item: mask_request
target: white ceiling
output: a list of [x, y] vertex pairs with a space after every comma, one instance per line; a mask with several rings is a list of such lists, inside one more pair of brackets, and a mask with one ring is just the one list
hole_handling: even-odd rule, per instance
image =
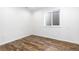
[[42, 9], [46, 8], [44, 7], [27, 7], [28, 10], [32, 12]]
[[47, 9], [54, 8], [56, 7], [26, 7], [29, 11], [34, 12], [40, 10]]

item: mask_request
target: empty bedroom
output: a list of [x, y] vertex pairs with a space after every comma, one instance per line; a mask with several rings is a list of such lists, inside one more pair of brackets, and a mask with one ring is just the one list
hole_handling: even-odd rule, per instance
[[0, 51], [79, 51], [79, 7], [0, 7]]

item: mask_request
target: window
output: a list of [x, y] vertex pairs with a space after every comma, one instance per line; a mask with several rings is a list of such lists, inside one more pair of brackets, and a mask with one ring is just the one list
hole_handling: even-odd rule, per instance
[[60, 14], [60, 11], [58, 10], [56, 10], [52, 12], [48, 12], [48, 14], [46, 18], [47, 18], [45, 22], [46, 26], [59, 26], [60, 24], [60, 16], [59, 18]]

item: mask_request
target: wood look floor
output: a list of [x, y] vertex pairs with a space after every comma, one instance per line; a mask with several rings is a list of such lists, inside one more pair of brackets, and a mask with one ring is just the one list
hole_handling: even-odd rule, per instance
[[77, 44], [75, 44], [67, 42], [57, 40], [48, 38], [40, 37], [41, 36], [30, 35], [32, 36], [25, 37], [19, 40], [14, 41], [1, 46], [0, 47], [0, 51], [79, 51], [79, 45]]

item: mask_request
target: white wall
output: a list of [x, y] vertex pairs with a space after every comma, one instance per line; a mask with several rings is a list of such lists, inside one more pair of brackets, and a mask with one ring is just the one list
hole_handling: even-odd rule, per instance
[[12, 41], [16, 40], [16, 39], [24, 37], [30, 35], [34, 34], [35, 35], [43, 36], [51, 38], [55, 38], [61, 40], [67, 41], [75, 43], [78, 43], [79, 45], [79, 25], [78, 27], [79, 23], [79, 15], [78, 17], [79, 13], [79, 8], [60, 8], [60, 13], [61, 27], [48, 27], [44, 26], [44, 17], [47, 13], [49, 11], [53, 10], [53, 8], [49, 8], [45, 9], [47, 8], [34, 12], [36, 13], [32, 14], [29, 12], [28, 11], [26, 8], [12, 8], [8, 7], [10, 8], [3, 7], [5, 8], [0, 8], [0, 44], [2, 44]]
[[[59, 39], [60, 40], [67, 41], [75, 43], [78, 43], [79, 45], [79, 8], [77, 7], [78, 8], [71, 7], [73, 8], [67, 7], [69, 8], [65, 7], [66, 8], [63, 7], [61, 8], [60, 9], [60, 13], [61, 27], [48, 27], [44, 26], [44, 17], [47, 13], [49, 10], [42, 10], [35, 12], [34, 17], [34, 31], [35, 29], [34, 34], [36, 35], [43, 36], [51, 38]], [[52, 10], [52, 9], [53, 8], [49, 9]]]
[[15, 40], [21, 38], [25, 36], [27, 36], [31, 34], [31, 27], [30, 23], [31, 19], [30, 18], [31, 14], [28, 12], [26, 8], [12, 8], [8, 7], [10, 8], [3, 7], [5, 8], [0, 8], [0, 37], [1, 35], [0, 40], [0, 44], [3, 44], [7, 42]]
[[4, 38], [3, 35], [3, 21], [4, 17], [2, 16], [4, 16], [3, 11], [4, 10], [0, 8], [0, 44]]

